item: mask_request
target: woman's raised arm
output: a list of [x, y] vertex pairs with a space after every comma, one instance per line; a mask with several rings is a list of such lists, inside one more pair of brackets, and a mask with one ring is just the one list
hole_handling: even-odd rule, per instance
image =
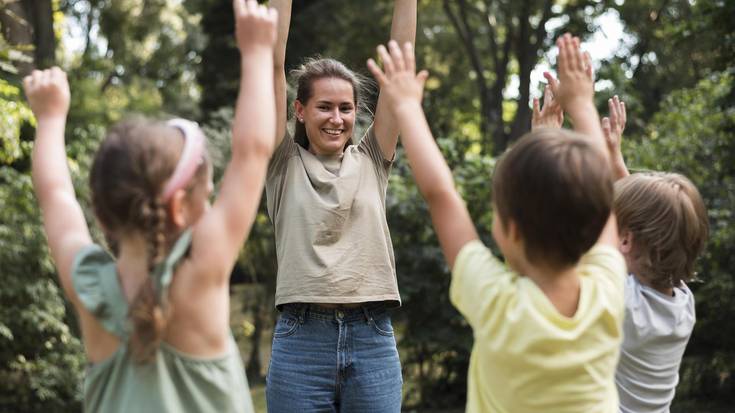
[[[415, 45], [417, 18], [417, 0], [395, 0], [391, 29], [391, 40], [395, 40], [401, 47], [407, 42]], [[394, 154], [398, 139], [399, 131], [399, 126], [393, 114], [389, 109], [383, 97], [379, 95], [374, 122], [374, 131], [379, 143], [383, 156], [387, 159], [392, 159]]]

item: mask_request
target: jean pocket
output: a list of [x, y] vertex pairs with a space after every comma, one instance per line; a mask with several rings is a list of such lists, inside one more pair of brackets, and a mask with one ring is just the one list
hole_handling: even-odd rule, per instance
[[375, 317], [370, 319], [370, 324], [377, 333], [384, 336], [391, 337], [395, 334], [394, 333], [390, 317], [387, 315], [381, 315], [383, 316]]
[[274, 328], [274, 338], [282, 338], [290, 336], [294, 334], [298, 328], [299, 324], [298, 318], [281, 315], [278, 320]]

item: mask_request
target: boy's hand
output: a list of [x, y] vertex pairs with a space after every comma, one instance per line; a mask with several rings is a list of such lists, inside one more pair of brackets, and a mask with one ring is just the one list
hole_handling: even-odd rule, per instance
[[573, 37], [567, 33], [557, 39], [557, 45], [559, 49], [558, 64], [559, 84], [550, 84], [555, 98], [566, 112], [573, 116], [576, 111], [593, 105], [594, 87], [594, 82], [591, 67], [591, 59], [589, 54], [581, 52], [579, 46], [579, 38]]
[[601, 122], [603, 133], [615, 175], [620, 178], [628, 175], [621, 149], [621, 140], [627, 119], [625, 103], [621, 101], [617, 95], [608, 100], [609, 112], [609, 117], [602, 118]]
[[403, 104], [412, 104], [421, 105], [424, 85], [429, 73], [425, 70], [415, 74], [415, 61], [414, 52], [411, 44], [407, 42], [401, 51], [396, 41], [391, 40], [388, 45], [390, 52], [382, 45], [378, 46], [377, 51], [383, 63], [384, 72], [372, 59], [368, 59], [368, 67], [380, 86], [380, 93], [388, 102], [388, 106], [395, 110]]
[[37, 120], [56, 118], [65, 119], [69, 109], [70, 93], [67, 77], [65, 73], [58, 66], [53, 68], [41, 71], [35, 70], [23, 79], [23, 87], [30, 106]]
[[604, 117], [601, 122], [603, 131], [608, 148], [612, 159], [614, 159], [617, 154], [621, 153], [621, 139], [625, 126], [627, 118], [626, 112], [625, 103], [621, 101], [616, 94], [614, 97], [608, 100], [609, 112], [609, 117]]
[[258, 4], [256, 0], [233, 0], [233, 6], [235, 18], [236, 38], [238, 47], [241, 53], [247, 52], [259, 47], [264, 47], [269, 49], [273, 48], [276, 40], [277, 11]]
[[536, 129], [540, 127], [561, 128], [564, 118], [564, 114], [560, 104], [554, 97], [551, 87], [558, 88], [558, 82], [549, 72], [544, 72], [544, 77], [548, 80], [549, 84], [544, 89], [543, 107], [539, 108], [539, 98], [534, 98], [533, 103], [532, 126], [532, 130]]

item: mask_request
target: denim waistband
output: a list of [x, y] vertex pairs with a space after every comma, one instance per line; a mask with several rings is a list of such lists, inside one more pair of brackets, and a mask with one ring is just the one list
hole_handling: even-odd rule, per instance
[[344, 322], [361, 321], [367, 321], [375, 317], [381, 316], [389, 310], [385, 302], [369, 302], [354, 308], [327, 308], [317, 304], [305, 303], [297, 303], [283, 304], [281, 313], [295, 315], [302, 323], [305, 319], [340, 320]]

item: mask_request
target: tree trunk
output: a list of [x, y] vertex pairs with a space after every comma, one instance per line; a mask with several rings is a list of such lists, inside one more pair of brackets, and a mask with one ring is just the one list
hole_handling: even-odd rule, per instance
[[51, 0], [27, 0], [23, 2], [28, 12], [29, 21], [33, 28], [33, 37], [35, 49], [34, 55], [36, 68], [49, 68], [55, 64], [55, 39], [53, 23], [53, 8]]

